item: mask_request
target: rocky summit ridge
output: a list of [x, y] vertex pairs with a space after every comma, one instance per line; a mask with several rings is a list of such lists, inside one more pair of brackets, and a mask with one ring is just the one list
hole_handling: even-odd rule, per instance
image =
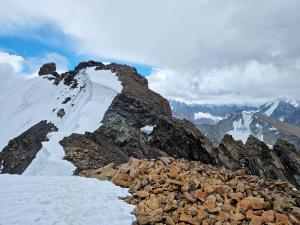
[[197, 225], [202, 224], [208, 225], [209, 224], [224, 225], [235, 224], [250, 224], [254, 225], [271, 224], [300, 224], [300, 197], [299, 192], [295, 191], [292, 185], [287, 182], [282, 182], [271, 180], [260, 179], [256, 176], [247, 176], [243, 170], [239, 170], [234, 172], [224, 169], [221, 170], [213, 166], [194, 161], [180, 160], [168, 157], [163, 157], [158, 159], [145, 160], [139, 160], [132, 158], [126, 163], [118, 166], [111, 164], [104, 167], [90, 171], [85, 176], [96, 178], [102, 180], [110, 180], [117, 185], [129, 188], [129, 192], [133, 194], [124, 200], [135, 205], [134, 213], [137, 219], [137, 223], [141, 225], [152, 224], [164, 224], [171, 225], [178, 224], [182, 225], [187, 224]]
[[[68, 134], [58, 141], [64, 152], [64, 159], [69, 161], [76, 167], [74, 175], [107, 179], [122, 187], [129, 187], [132, 195], [127, 201], [137, 205], [135, 212], [139, 224], [246, 224], [250, 223], [255, 224], [299, 224], [299, 193], [295, 188], [300, 186], [300, 151], [287, 141], [278, 140], [272, 149], [251, 135], [245, 144], [240, 141], [235, 141], [231, 135], [225, 135], [218, 146], [214, 147], [212, 142], [190, 122], [172, 117], [170, 106], [165, 98], [149, 89], [147, 79], [139, 74], [135, 68], [115, 63], [107, 64], [94, 61], [81, 62], [74, 70], [59, 74], [54, 63], [49, 63], [42, 66], [38, 74], [55, 87], [63, 85], [63, 89], [86, 91], [85, 86], [80, 83], [80, 73], [88, 71], [90, 67], [95, 71], [109, 71], [117, 77], [123, 89], [114, 96], [97, 128], [93, 131]], [[0, 154], [0, 173], [22, 174], [34, 159], [47, 138], [47, 133], [60, 131], [50, 122], [42, 121], [10, 141]], [[67, 96], [62, 103], [62, 107], [56, 112], [59, 122], [73, 111], [64, 110], [64, 105], [69, 104], [73, 96]]]

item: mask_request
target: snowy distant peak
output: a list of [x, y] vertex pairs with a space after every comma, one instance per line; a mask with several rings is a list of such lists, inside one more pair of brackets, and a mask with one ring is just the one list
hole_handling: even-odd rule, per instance
[[293, 113], [299, 106], [298, 102], [296, 100], [290, 99], [279, 98], [272, 101], [268, 102], [264, 104], [259, 107], [259, 111], [267, 116], [270, 116], [275, 119], [282, 121], [288, 121], [290, 117]]

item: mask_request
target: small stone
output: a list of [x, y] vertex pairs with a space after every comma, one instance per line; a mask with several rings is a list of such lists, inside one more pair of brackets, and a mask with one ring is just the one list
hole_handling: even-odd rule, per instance
[[187, 201], [195, 203], [193, 202], [196, 202], [196, 199], [191, 196], [188, 192], [184, 192], [183, 195], [183, 196]]
[[288, 216], [285, 215], [280, 213], [275, 212], [275, 222], [280, 222], [288, 225]]
[[176, 224], [174, 220], [173, 221], [172, 217], [168, 216], [166, 218], [166, 224], [169, 225], [175, 225]]
[[238, 193], [240, 192], [236, 193], [230, 193], [229, 195], [231, 199], [238, 201], [240, 201], [243, 197], [242, 193]]
[[205, 210], [201, 209], [199, 209], [197, 214], [196, 219], [200, 222], [206, 218], [207, 218], [208, 214]]
[[212, 200], [208, 200], [210, 201], [207, 201], [206, 206], [207, 204], [207, 211], [211, 213], [215, 212], [216, 208], [216, 202]]
[[252, 210], [248, 210], [246, 214], [246, 218], [250, 220], [252, 219], [253, 215], [254, 215]]
[[198, 211], [198, 208], [197, 208], [193, 206], [192, 206], [188, 208], [186, 212], [190, 215], [192, 216], [196, 216]]
[[155, 195], [151, 195], [149, 199], [147, 200], [146, 201], [146, 205], [150, 208], [148, 209], [155, 210], [157, 209], [160, 208], [159, 200], [158, 199]]
[[168, 165], [171, 163], [171, 159], [167, 157], [160, 157], [160, 159], [164, 164], [165, 165], [167, 166]]
[[251, 224], [254, 225], [262, 225], [263, 224], [263, 220], [262, 217], [254, 215], [253, 215], [251, 220]]
[[223, 211], [229, 212], [232, 208], [231, 204], [226, 203], [221, 206], [221, 207]]
[[219, 194], [223, 194], [227, 193], [232, 189], [227, 185], [221, 185], [215, 188], [215, 192]]
[[239, 181], [237, 185], [237, 191], [240, 192], [244, 192], [245, 190], [245, 184], [241, 181]]
[[244, 219], [244, 215], [240, 213], [236, 213], [232, 215], [231, 214], [230, 219], [235, 221], [239, 221]]
[[199, 223], [189, 215], [185, 214], [181, 214], [179, 218], [179, 221], [182, 222], [188, 223], [194, 225], [199, 225]]
[[300, 219], [300, 208], [296, 207], [293, 207], [292, 211], [290, 212], [298, 219]]
[[263, 220], [264, 223], [270, 223], [274, 221], [274, 211], [272, 210], [267, 210], [269, 211], [264, 211], [261, 216]]
[[134, 196], [137, 196], [141, 198], [145, 198], [149, 196], [150, 195], [148, 191], [138, 191], [134, 193]]
[[201, 201], [205, 201], [207, 194], [208, 193], [198, 190], [197, 191], [196, 190], [194, 194], [195, 198], [197, 198]]
[[224, 212], [222, 212], [218, 215], [217, 220], [219, 222], [227, 222], [228, 221], [230, 217], [228, 213]]
[[294, 225], [299, 225], [300, 224], [300, 220], [297, 219], [293, 214], [289, 214], [289, 221]]
[[246, 198], [245, 198], [239, 202], [238, 203], [237, 207], [239, 208], [237, 209], [244, 209], [242, 210], [247, 211], [251, 209], [257, 210], [261, 209], [265, 209], [267, 207], [266, 203], [265, 203], [263, 198], [253, 197], [248, 197]]
[[261, 216], [264, 211], [262, 210], [255, 210], [257, 211], [253, 211], [253, 213], [254, 215]]
[[62, 118], [65, 116], [65, 112], [63, 108], [59, 109], [57, 113], [57, 117]]
[[205, 183], [204, 186], [204, 191], [208, 193], [213, 193], [214, 191], [214, 190], [213, 186], [207, 183]]
[[177, 177], [177, 176], [181, 170], [179, 167], [175, 166], [173, 166], [169, 167], [169, 169], [168, 176], [173, 179]]
[[137, 219], [139, 225], [145, 225], [151, 223], [157, 223], [162, 221], [163, 217], [163, 210], [161, 209], [156, 209], [158, 210], [153, 210], [149, 212], [143, 212], [139, 210], [135, 210], [135, 215]]

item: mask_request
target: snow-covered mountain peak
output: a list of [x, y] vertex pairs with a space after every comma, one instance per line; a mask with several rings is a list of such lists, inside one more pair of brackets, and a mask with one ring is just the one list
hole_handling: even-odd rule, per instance
[[104, 114], [110, 105], [116, 95], [122, 91], [122, 85], [115, 73], [110, 70], [100, 70], [95, 66], [81, 68], [75, 72], [71, 70], [72, 79], [72, 83], [67, 75], [59, 79], [57, 74], [41, 76], [25, 80], [0, 98], [0, 102], [6, 113], [1, 114], [0, 119], [1, 126], [6, 127], [6, 132], [0, 138], [0, 149], [2, 149], [9, 141], [40, 121], [45, 120], [51, 121], [58, 128], [58, 132], [53, 132], [48, 135], [49, 141], [43, 143], [43, 147], [36, 158], [26, 170], [24, 174], [55, 175], [71, 175], [75, 167], [70, 163], [63, 160], [64, 152], [58, 142], [64, 137], [74, 133], [83, 133], [87, 131], [93, 131], [99, 127]]
[[283, 121], [287, 121], [288, 119], [291, 115], [299, 106], [298, 102], [296, 100], [292, 99], [281, 98], [277, 98], [277, 99], [268, 102], [264, 104], [259, 107], [259, 111], [267, 116], [270, 116], [278, 120]]

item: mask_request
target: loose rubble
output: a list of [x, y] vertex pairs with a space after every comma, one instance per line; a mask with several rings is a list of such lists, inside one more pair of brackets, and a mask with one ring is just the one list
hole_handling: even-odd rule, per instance
[[253, 176], [246, 175], [242, 169], [234, 172], [227, 170], [221, 170], [213, 166], [194, 161], [189, 161], [167, 157], [163, 157], [158, 159], [144, 160], [139, 160], [132, 158], [125, 164], [117, 166], [111, 163], [102, 168], [86, 171], [80, 175], [97, 178], [101, 180], [110, 180], [115, 184], [119, 186], [129, 188], [129, 191], [132, 195], [124, 200], [135, 205], [134, 213], [137, 219], [137, 224], [166, 224], [170, 225], [179, 224], [181, 225], [188, 224], [196, 225], [201, 224], [205, 225], [212, 224], [220, 225], [239, 224], [251, 224], [255, 225], [266, 224], [279, 224], [283, 225], [294, 224], [300, 224], [300, 194], [290, 183], [263, 179]]

